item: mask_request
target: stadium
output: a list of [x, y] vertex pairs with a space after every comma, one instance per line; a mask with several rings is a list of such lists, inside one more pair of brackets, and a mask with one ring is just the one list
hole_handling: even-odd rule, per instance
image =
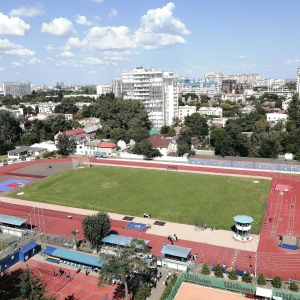
[[[240, 177], [247, 177], [254, 181], [262, 181], [266, 179], [270, 181], [267, 197], [262, 213], [260, 236], [250, 243], [232, 241], [232, 232], [225, 234], [223, 230], [211, 231], [202, 229], [202, 224], [178, 224], [174, 221], [166, 221], [164, 225], [159, 227], [153, 223], [164, 219], [155, 220], [155, 216], [146, 222], [152, 226], [138, 230], [133, 230], [128, 226], [132, 221], [125, 220], [128, 216], [110, 212], [112, 223], [112, 229], [120, 235], [149, 240], [151, 251], [154, 255], [161, 256], [162, 244], [166, 241], [166, 237], [175, 230], [178, 235], [182, 232], [177, 245], [198, 254], [195, 265], [206, 263], [210, 265], [218, 264], [232, 267], [238, 270], [246, 270], [255, 275], [263, 273], [269, 279], [279, 276], [286, 281], [300, 281], [300, 269], [299, 242], [296, 237], [300, 235], [297, 200], [299, 192], [299, 178], [296, 174], [296, 166], [285, 165], [285, 166], [272, 165], [265, 163], [259, 167], [254, 167], [248, 164], [239, 165], [222, 161], [218, 163], [206, 160], [205, 163], [192, 161], [189, 165], [183, 165], [158, 162], [133, 161], [81, 159], [75, 159], [64, 158], [62, 159], [40, 160], [5, 166], [0, 169], [2, 184], [1, 190], [6, 193], [10, 189], [15, 190], [14, 194], [20, 199], [31, 185], [36, 182], [42, 183], [67, 169], [76, 168], [79, 172], [84, 166], [96, 164], [106, 166], [154, 169], [164, 171], [180, 173], [194, 173], [215, 174]], [[4, 193], [1, 199], [1, 215], [23, 218], [28, 229], [35, 232], [40, 240], [52, 239], [54, 243], [66, 244], [71, 231], [79, 227], [79, 238], [83, 239], [81, 227], [81, 222], [85, 215], [96, 212], [92, 209], [86, 209], [83, 214], [80, 208], [71, 209], [67, 206], [72, 206], [71, 202], [64, 207], [9, 198]], [[199, 285], [199, 280], [194, 277], [187, 277], [184, 272], [178, 283], [187, 282]], [[144, 225], [145, 221], [141, 215], [133, 217], [135, 223]], [[180, 284], [172, 290], [172, 300], [180, 288]], [[105, 295], [111, 296], [112, 291], [102, 295], [104, 300]], [[6, 266], [1, 265], [3, 272]], [[19, 184], [28, 185], [24, 188]], [[209, 223], [209, 216], [205, 221]], [[299, 299], [295, 294], [294, 299]], [[286, 173], [276, 172], [280, 170]], [[30, 227], [34, 223], [34, 228]], [[222, 240], [220, 236], [225, 236]]]

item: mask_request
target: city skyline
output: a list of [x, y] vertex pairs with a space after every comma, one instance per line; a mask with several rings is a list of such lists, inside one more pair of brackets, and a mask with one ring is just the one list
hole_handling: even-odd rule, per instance
[[52, 85], [56, 82], [63, 82], [67, 84], [110, 84], [113, 78], [120, 77], [123, 72], [131, 72], [135, 67], [142, 66], [146, 68], [152, 67], [159, 70], [170, 71], [179, 76], [185, 76], [196, 79], [204, 77], [205, 73], [219, 71], [228, 74], [258, 73], [265, 78], [283, 78], [296, 80], [297, 70], [300, 64], [299, 38], [300, 34], [297, 23], [300, 1], [286, 0], [281, 7], [279, 1], [267, 0], [263, 1], [255, 0], [250, 2], [233, 0], [224, 1], [218, 0], [207, 1], [179, 0], [167, 1], [163, 0], [143, 1], [132, 0], [128, 1], [118, 0], [30, 1], [15, 0], [2, 2], [0, 16], [0, 82], [11, 81], [30, 81], [36, 85]]

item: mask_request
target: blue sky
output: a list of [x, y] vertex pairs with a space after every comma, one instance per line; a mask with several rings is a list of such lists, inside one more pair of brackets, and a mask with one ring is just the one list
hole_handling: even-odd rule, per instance
[[113, 78], [120, 77], [122, 72], [130, 71], [138, 66], [151, 67], [161, 70], [171, 71], [180, 76], [185, 76], [195, 79], [203, 78], [206, 72], [219, 71], [228, 74], [258, 73], [265, 78], [283, 78], [294, 79], [300, 63], [300, 27], [299, 22], [300, 0], [205, 0], [175, 0], [171, 1], [159, 0], [42, 0], [38, 1], [24, 0], [0, 0], [0, 81], [30, 81], [36, 85], [53, 85], [57, 82], [68, 84], [109, 84]]

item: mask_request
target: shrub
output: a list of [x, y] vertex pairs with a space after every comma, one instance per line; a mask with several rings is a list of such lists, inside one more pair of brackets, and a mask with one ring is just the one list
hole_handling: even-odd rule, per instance
[[151, 296], [151, 289], [147, 284], [143, 284], [138, 290], [138, 291], [135, 296], [135, 300], [144, 300]]
[[281, 288], [282, 284], [282, 280], [280, 276], [276, 276], [272, 281], [272, 283], [273, 287], [277, 288]]
[[258, 285], [266, 285], [267, 282], [266, 281], [264, 274], [260, 274], [258, 277], [257, 281]]
[[250, 283], [252, 282], [252, 277], [249, 272], [247, 272], [243, 274], [242, 279], [243, 282]]
[[290, 290], [294, 292], [298, 292], [299, 291], [299, 287], [298, 284], [294, 283], [296, 282], [291, 282], [289, 288]]
[[165, 289], [160, 299], [161, 300], [166, 300], [171, 292], [173, 287], [175, 284], [177, 280], [178, 279], [177, 274], [174, 273], [168, 285]]
[[237, 280], [238, 278], [238, 276], [235, 269], [233, 269], [229, 271], [228, 274], [228, 278], [232, 280]]
[[214, 275], [215, 273], [215, 277], [219, 278], [223, 278], [223, 272], [221, 267], [219, 263], [215, 268]]
[[210, 275], [210, 269], [206, 263], [202, 266], [201, 274], [206, 275]]

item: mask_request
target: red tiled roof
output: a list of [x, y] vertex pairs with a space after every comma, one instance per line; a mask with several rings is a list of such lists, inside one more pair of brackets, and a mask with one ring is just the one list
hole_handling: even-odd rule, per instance
[[105, 148], [113, 148], [117, 146], [116, 144], [109, 142], [101, 142], [98, 146], [98, 147]]
[[75, 128], [77, 129], [67, 130], [63, 132], [68, 135], [72, 135], [72, 134], [76, 135], [81, 134], [86, 132], [84, 130], [80, 128]]
[[155, 147], [162, 147], [167, 148], [170, 142], [170, 139], [161, 139], [155, 138], [157, 139], [149, 139], [152, 146]]

